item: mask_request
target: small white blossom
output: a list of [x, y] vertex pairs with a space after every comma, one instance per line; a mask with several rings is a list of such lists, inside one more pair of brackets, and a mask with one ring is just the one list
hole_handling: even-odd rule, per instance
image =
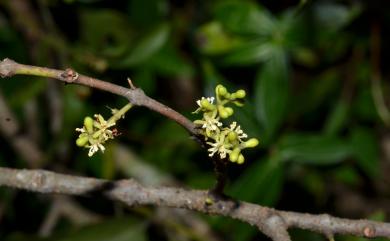
[[210, 152], [209, 155], [210, 157], [214, 156], [215, 152], [219, 154], [221, 159], [222, 159], [226, 158], [227, 154], [231, 152], [230, 147], [231, 149], [231, 145], [225, 143], [225, 135], [221, 134], [222, 135], [219, 135], [217, 140], [213, 143], [214, 142], [206, 142], [212, 147], [207, 150]]
[[208, 98], [202, 97], [201, 99], [196, 101], [196, 102], [199, 107], [192, 113], [198, 113], [202, 111], [204, 111], [204, 107], [201, 105], [201, 101], [205, 99], [211, 104], [213, 104], [215, 98], [213, 97], [206, 97]]
[[206, 97], [208, 98], [202, 97], [201, 99], [196, 101], [196, 103], [197, 103], [199, 107], [203, 107], [201, 106], [201, 102], [203, 99], [207, 99], [209, 103], [213, 104], [214, 100], [214, 97]]
[[222, 125], [222, 124], [223, 123], [219, 122], [219, 118], [216, 118], [212, 116], [205, 114], [204, 117], [204, 122], [202, 126], [203, 129], [208, 129], [212, 131], [215, 131], [219, 129]]
[[238, 126], [236, 122], [234, 122], [230, 125], [229, 129], [237, 134], [237, 137], [240, 142], [242, 142], [242, 138], [243, 139], [248, 137], [246, 133], [244, 133], [239, 124]]
[[98, 143], [96, 143], [88, 147], [90, 148], [88, 154], [89, 158], [90, 157], [100, 149], [103, 153], [105, 149], [105, 148], [102, 144]]
[[78, 132], [83, 133], [87, 132], [86, 131], [84, 127], [82, 128], [78, 128], [74, 129]]

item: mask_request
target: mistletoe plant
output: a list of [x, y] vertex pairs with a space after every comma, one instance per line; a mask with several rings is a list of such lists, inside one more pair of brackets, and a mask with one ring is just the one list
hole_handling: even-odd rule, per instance
[[[225, 159], [228, 155], [230, 161], [240, 164], [244, 163], [245, 158], [241, 151], [246, 148], [252, 148], [258, 145], [259, 141], [255, 138], [252, 138], [246, 141], [245, 140], [248, 136], [235, 121], [230, 124], [229, 127], [224, 126], [221, 121], [230, 117], [234, 114], [233, 108], [225, 105], [232, 104], [239, 107], [243, 106], [243, 99], [246, 95], [245, 91], [241, 89], [233, 93], [229, 93], [223, 85], [216, 85], [215, 92], [216, 97], [203, 97], [197, 101], [199, 108], [193, 113], [203, 113], [202, 119], [193, 121], [194, 123], [199, 129], [206, 142], [210, 147], [208, 150], [210, 158], [217, 153], [221, 159]], [[216, 99], [216, 103], [214, 104], [214, 99]]]

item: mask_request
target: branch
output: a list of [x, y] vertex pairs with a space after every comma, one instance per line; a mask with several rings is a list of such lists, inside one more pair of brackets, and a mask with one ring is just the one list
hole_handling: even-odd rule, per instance
[[127, 180], [111, 181], [93, 178], [72, 176], [41, 170], [21, 170], [6, 168], [0, 168], [0, 186], [5, 186], [18, 188], [36, 192], [45, 193], [92, 196], [103, 195], [111, 199], [125, 203], [129, 206], [146, 205], [180, 208], [197, 211], [205, 214], [225, 216], [240, 220], [254, 226], [274, 240], [279, 241], [287, 241], [291, 240], [287, 232], [289, 228], [299, 228], [318, 232], [330, 237], [336, 234], [349, 234], [368, 238], [379, 237], [385, 237], [390, 238], [390, 223], [384, 223], [366, 220], [353, 220], [338, 218], [325, 214], [319, 215], [305, 214], [293, 212], [281, 211], [255, 204], [229, 199], [220, 199], [209, 202], [210, 197], [207, 190], [187, 190], [179, 188], [165, 187], [146, 187], [131, 179]]
[[0, 77], [10, 77], [14, 75], [29, 75], [53, 78], [67, 83], [78, 84], [110, 92], [114, 94], [122, 96], [128, 99], [133, 105], [144, 106], [165, 116], [175, 121], [185, 128], [191, 135], [197, 136], [198, 134], [193, 123], [188, 119], [174, 110], [147, 96], [140, 88], [127, 88], [107, 82], [97, 79], [79, 74], [72, 69], [60, 70], [42, 67], [20, 64], [10, 59], [7, 58], [0, 62]]

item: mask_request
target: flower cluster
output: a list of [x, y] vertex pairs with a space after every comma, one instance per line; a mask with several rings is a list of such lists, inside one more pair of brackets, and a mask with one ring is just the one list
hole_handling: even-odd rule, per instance
[[128, 104], [119, 110], [112, 109], [113, 116], [106, 121], [101, 114], [94, 114], [94, 119], [88, 116], [84, 118], [83, 128], [76, 128], [76, 131], [80, 133], [76, 141], [76, 145], [82, 147], [89, 148], [88, 156], [90, 157], [96, 153], [100, 149], [103, 153], [105, 149], [104, 143], [110, 139], [114, 139], [118, 134], [117, 130], [113, 127], [116, 125], [116, 121], [124, 116], [124, 113], [128, 111], [132, 106], [131, 104]]
[[221, 159], [225, 159], [228, 155], [230, 161], [242, 164], [245, 159], [241, 151], [246, 148], [251, 148], [257, 146], [259, 142], [256, 138], [252, 138], [246, 141], [247, 136], [236, 122], [232, 122], [229, 127], [224, 127], [220, 119], [226, 119], [234, 114], [233, 108], [224, 105], [232, 103], [237, 106], [241, 106], [243, 105], [242, 101], [246, 94], [244, 90], [239, 90], [233, 93], [229, 93], [225, 87], [221, 85], [218, 85], [215, 90], [216, 98], [216, 103], [214, 103], [215, 97], [209, 97], [207, 98], [203, 97], [197, 101], [199, 108], [193, 112], [196, 113], [203, 113], [203, 118], [199, 120], [195, 120], [194, 124], [199, 128], [200, 132], [204, 137], [206, 142], [210, 147], [208, 150], [211, 157], [217, 153]]

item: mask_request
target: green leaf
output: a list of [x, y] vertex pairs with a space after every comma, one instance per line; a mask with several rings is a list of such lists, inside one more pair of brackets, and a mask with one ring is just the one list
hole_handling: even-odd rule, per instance
[[266, 61], [272, 58], [278, 50], [276, 46], [272, 43], [261, 40], [258, 40], [250, 42], [241, 45], [235, 48], [223, 57], [222, 63], [229, 65], [245, 65], [258, 63]]
[[328, 118], [325, 123], [324, 132], [324, 133], [329, 135], [333, 135], [339, 132], [347, 123], [348, 114], [349, 110], [349, 105], [344, 100], [340, 100], [336, 105], [328, 117]]
[[130, 46], [135, 35], [132, 31], [126, 20], [126, 16], [118, 11], [106, 9], [93, 10], [85, 9], [81, 12], [80, 29], [82, 45], [80, 47], [82, 52], [86, 48], [91, 50], [99, 55], [110, 56], [110, 57], [122, 55]]
[[184, 58], [180, 54], [173, 44], [169, 44], [163, 48], [158, 52], [148, 61], [147, 65], [149, 65], [159, 73], [166, 76], [171, 77], [182, 77], [189, 78], [193, 76], [195, 71], [193, 66]]
[[143, 64], [152, 57], [155, 53], [159, 51], [167, 41], [169, 36], [170, 30], [170, 26], [167, 24], [160, 24], [151, 31], [145, 35], [137, 42], [128, 55], [114, 66], [113, 67], [121, 68], [134, 66], [138, 65]]
[[237, 46], [241, 42], [238, 38], [230, 35], [224, 30], [219, 22], [210, 22], [200, 27], [197, 32], [197, 43], [199, 48], [202, 53], [208, 55], [212, 55], [223, 54]]
[[366, 174], [372, 178], [377, 178], [379, 171], [379, 144], [373, 130], [366, 128], [361, 127], [357, 127], [352, 129], [351, 138], [350, 136], [353, 154], [356, 159], [357, 163], [360, 167]]
[[349, 144], [344, 140], [340, 138], [331, 136], [327, 136], [308, 134], [291, 134], [283, 137], [277, 148], [279, 159], [286, 161], [292, 161], [302, 163], [312, 164], [319, 165], [325, 165], [337, 163], [342, 161], [351, 155], [351, 149]]
[[276, 26], [275, 21], [269, 13], [263, 8], [259, 5], [251, 2], [239, 1], [224, 1], [217, 5], [215, 9], [215, 17], [218, 21], [222, 23], [225, 28], [229, 31], [240, 34], [261, 35], [270, 35], [273, 31]]
[[138, 27], [142, 28], [146, 28], [151, 26], [162, 21], [164, 16], [166, 16], [169, 12], [169, 8], [168, 4], [166, 0], [151, 0], [145, 1], [133, 0], [128, 1], [128, 17], [130, 21]]
[[357, 4], [352, 5], [352, 7], [348, 7], [337, 3], [323, 2], [319, 2], [314, 5], [314, 13], [316, 20], [317, 28], [320, 28], [324, 30], [336, 31], [350, 23], [353, 20], [360, 14], [361, 10], [361, 6]]
[[263, 124], [266, 134], [265, 139], [267, 140], [272, 137], [281, 125], [285, 116], [289, 93], [288, 70], [286, 56], [281, 48], [269, 61], [265, 63], [258, 76], [255, 83], [255, 91], [254, 95], [255, 99], [255, 109], [258, 120]]

